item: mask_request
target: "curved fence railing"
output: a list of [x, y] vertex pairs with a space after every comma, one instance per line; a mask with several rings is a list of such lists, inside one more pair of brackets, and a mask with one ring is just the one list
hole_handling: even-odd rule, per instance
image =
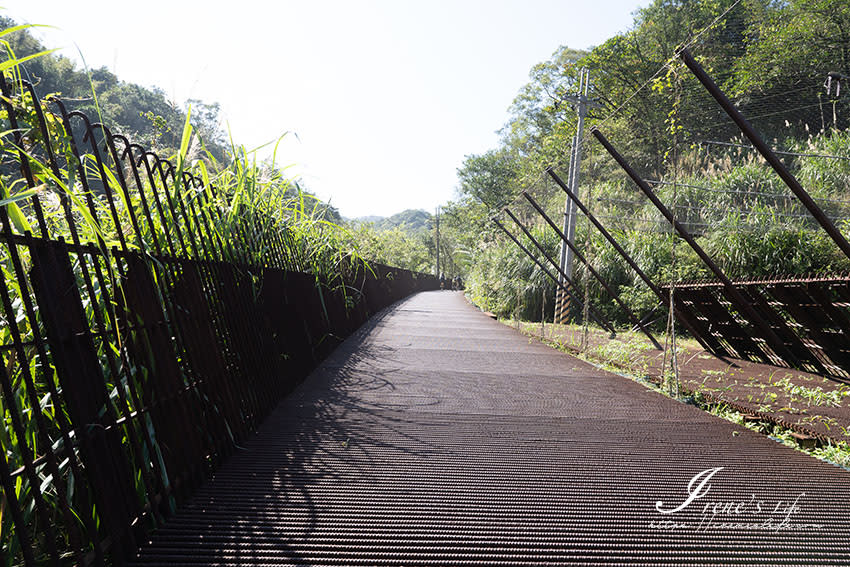
[[333, 280], [306, 273], [303, 252], [285, 227], [264, 223], [222, 199], [213, 185], [75, 111], [68, 111], [60, 100], [39, 101], [30, 83], [3, 84], [0, 169], [4, 203], [0, 210], [0, 264], [4, 281], [0, 289], [0, 443], [4, 452], [0, 462], [0, 564], [119, 564], [149, 532], [171, 514], [319, 359], [375, 312], [414, 291], [437, 288], [436, 278], [352, 260], [342, 262]]

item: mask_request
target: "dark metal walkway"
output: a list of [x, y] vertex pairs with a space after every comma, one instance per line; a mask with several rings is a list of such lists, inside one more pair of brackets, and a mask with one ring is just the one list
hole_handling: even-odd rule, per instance
[[[137, 558], [140, 565], [490, 565], [494, 564], [647, 565], [850, 565], [850, 474], [691, 407], [660, 396], [627, 379], [613, 375], [531, 341], [474, 310], [457, 292], [423, 292], [389, 309], [350, 338], [274, 412], [261, 429], [153, 539]], [[687, 501], [689, 488], [694, 500], [680, 511], [662, 515]]]

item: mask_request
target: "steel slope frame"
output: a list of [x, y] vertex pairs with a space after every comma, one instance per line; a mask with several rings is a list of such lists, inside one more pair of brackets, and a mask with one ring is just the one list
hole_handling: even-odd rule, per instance
[[[675, 218], [671, 211], [661, 202], [648, 185], [598, 129], [594, 128], [592, 132], [599, 142], [669, 222], [680, 236], [685, 240], [703, 262], [722, 283], [728, 297], [758, 330], [776, 354], [794, 366], [801, 367], [801, 362], [784, 342], [780, 338], [719, 267], [699, 245], [688, 231]], [[766, 361], [770, 362], [769, 354], [765, 353]]]
[[575, 193], [570, 190], [567, 186], [554, 171], [550, 166], [546, 172], [576, 205], [591, 222], [637, 274], [658, 297], [662, 301], [666, 300], [663, 293], [637, 265], [630, 256], [616, 241], [604, 227], [592, 214], [586, 206], [581, 201]]
[[[546, 260], [556, 269], [563, 278], [563, 282], [558, 278], [551, 274], [541, 262], [511, 233], [496, 219], [492, 219], [514, 242], [523, 252], [527, 255], [555, 282], [558, 287], [566, 293], [583, 309], [585, 304], [580, 300], [575, 292], [576, 286], [572, 279], [567, 276], [556, 262], [546, 254], [542, 247], [508, 209], [504, 209], [538, 249]], [[595, 321], [606, 330], [613, 334], [617, 334], [615, 330], [593, 306], [588, 304], [588, 311]]]
[[[491, 219], [529, 258], [536, 263], [547, 276], [554, 281], [557, 286], [564, 291], [583, 308], [584, 304], [578, 298], [574, 291], [564, 284], [556, 277], [497, 219]], [[614, 328], [608, 323], [604, 319], [592, 306], [588, 306], [590, 315], [606, 330], [613, 334], [617, 334]], [[572, 280], [564, 280], [571, 285], [573, 285]], [[554, 261], [546, 256], [550, 263]]]
[[[748, 296], [756, 297], [762, 296], [771, 309], [789, 320], [788, 326], [794, 328], [811, 355], [819, 361], [822, 367], [819, 372], [844, 382], [850, 378], [850, 346], [845, 339], [850, 330], [850, 278], [845, 276], [830, 278], [766, 279], [762, 281], [735, 281], [736, 285]], [[676, 294], [705, 313], [712, 311], [718, 315], [710, 321], [717, 328], [727, 327], [722, 333], [723, 337], [737, 352], [737, 357], [756, 361], [751, 352], [741, 351], [739, 347], [744, 346], [728, 328], [728, 311], [716, 301], [715, 296], [718, 290], [722, 290], [722, 284], [717, 281], [707, 282], [684, 282], [675, 284]]]
[[618, 295], [598, 273], [590, 264], [577, 248], [577, 247], [568, 240], [566, 236], [543, 210], [535, 200], [527, 192], [523, 191], [523, 195], [532, 206], [556, 232], [556, 233], [570, 248], [573, 252], [576, 258], [583, 263], [591, 274], [603, 287], [606, 291], [617, 303], [623, 310], [638, 329], [648, 337], [657, 350], [664, 350], [658, 342], [651, 333], [629, 307], [620, 299]]
[[689, 69], [718, 103], [724, 111], [734, 122], [772, 168], [828, 234], [844, 254], [850, 259], [850, 244], [794, 176], [758, 134], [750, 123], [734, 105], [687, 49], [682, 49], [678, 55]]
[[[560, 178], [550, 166], [546, 171], [577, 207], [612, 246], [658, 298], [662, 304], [667, 303], [668, 298], [660, 288], [651, 280], [590, 211], [577, 196]], [[722, 356], [710, 344], [710, 340], [703, 338], [702, 335], [688, 319], [682, 308], [675, 310], [675, 314], [679, 320], [704, 348], [715, 355]]]

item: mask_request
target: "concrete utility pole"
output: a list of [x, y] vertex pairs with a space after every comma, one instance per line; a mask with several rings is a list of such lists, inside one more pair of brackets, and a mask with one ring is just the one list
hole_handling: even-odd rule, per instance
[[[571, 192], [578, 195], [584, 121], [589, 107], [601, 106], [588, 98], [589, 84], [589, 70], [583, 68], [580, 72], [578, 95], [565, 96], [564, 100], [571, 102], [577, 109], [577, 129], [571, 148], [568, 176], [568, 186]], [[567, 237], [570, 243], [574, 243], [576, 220], [576, 205], [570, 198], [566, 196], [563, 225], [563, 232]], [[569, 317], [570, 307], [569, 297], [559, 287], [557, 292], [554, 319], [554, 323], [566, 323]], [[571, 278], [573, 277], [573, 252], [567, 244], [562, 241], [560, 249], [560, 264], [561, 271]], [[564, 285], [563, 276], [559, 275], [559, 284]]]

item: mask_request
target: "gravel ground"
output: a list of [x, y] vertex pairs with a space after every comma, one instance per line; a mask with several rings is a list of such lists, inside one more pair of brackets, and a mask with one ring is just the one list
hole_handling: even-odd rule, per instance
[[[709, 399], [723, 401], [739, 411], [752, 415], [760, 420], [784, 425], [801, 433], [817, 437], [821, 440], [850, 441], [850, 386], [832, 379], [806, 372], [734, 359], [718, 358], [704, 350], [693, 340], [679, 341], [678, 358], [680, 378], [683, 390], [701, 393]], [[532, 323], [520, 323], [520, 330], [575, 352], [580, 352], [590, 359], [646, 378], [659, 384], [665, 360], [664, 352], [656, 350], [643, 335], [635, 333], [623, 333], [612, 339], [604, 331], [589, 329], [585, 346], [583, 329], [576, 325], [559, 325]], [[511, 326], [517, 327], [516, 322], [504, 322]], [[663, 344], [664, 336], [657, 339]]]

